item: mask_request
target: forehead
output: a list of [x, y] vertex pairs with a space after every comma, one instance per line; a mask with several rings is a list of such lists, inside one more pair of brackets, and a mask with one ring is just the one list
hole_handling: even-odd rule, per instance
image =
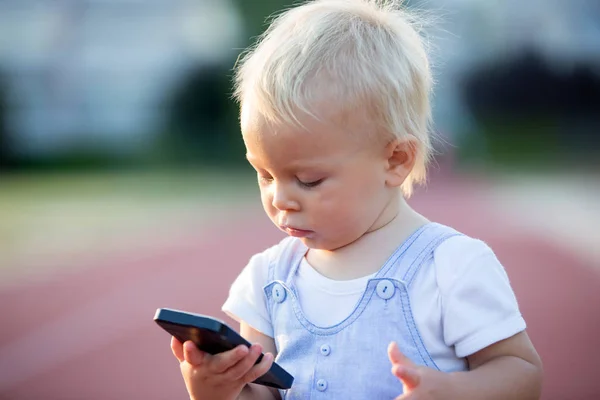
[[253, 112], [250, 107], [242, 108], [241, 125], [242, 133], [246, 147], [248, 159], [253, 163], [257, 162], [292, 165], [296, 164], [307, 165], [331, 162], [353, 155], [365, 148], [364, 143], [358, 139], [359, 134], [347, 126], [325, 121], [320, 121], [308, 116], [298, 116], [299, 125], [283, 122], [276, 122], [268, 120], [259, 113]]

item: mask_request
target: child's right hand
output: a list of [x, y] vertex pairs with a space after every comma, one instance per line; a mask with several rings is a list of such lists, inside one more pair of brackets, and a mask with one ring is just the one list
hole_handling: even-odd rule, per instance
[[218, 400], [230, 400], [237, 399], [245, 385], [254, 381], [268, 371], [273, 361], [272, 353], [266, 353], [259, 364], [254, 365], [262, 351], [262, 345], [254, 344], [249, 348], [242, 345], [228, 351], [214, 355], [200, 351], [193, 342], [187, 341], [183, 344], [172, 336], [171, 345], [173, 353], [180, 363], [180, 368], [191, 400], [213, 399]]

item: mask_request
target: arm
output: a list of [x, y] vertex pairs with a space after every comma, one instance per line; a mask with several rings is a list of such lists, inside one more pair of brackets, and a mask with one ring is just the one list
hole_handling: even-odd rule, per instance
[[539, 399], [541, 395], [541, 388], [543, 373], [542, 362], [526, 332], [521, 332], [510, 338], [498, 342], [467, 357], [469, 363], [470, 371], [451, 374], [453, 393], [452, 398], [469, 399], [480, 399], [484, 398], [489, 400], [502, 399]]
[[420, 399], [501, 400], [507, 399], [522, 400], [530, 400], [539, 399], [541, 394], [542, 372], [542, 362], [525, 332], [521, 332], [512, 337], [493, 344], [467, 357], [469, 364], [470, 370], [465, 372], [447, 373], [416, 365], [402, 355], [394, 344], [389, 347], [389, 355], [393, 365], [392, 372], [402, 381], [404, 388], [404, 394], [397, 399], [406, 400], [416, 398]]
[[[244, 322], [241, 322], [240, 327], [240, 334], [251, 343], [259, 343], [264, 350], [264, 353], [270, 353], [276, 356], [277, 352], [274, 339], [254, 329]], [[256, 399], [267, 400], [279, 400], [280, 398], [279, 392], [275, 389], [251, 383], [245, 386], [238, 400], [252, 400]]]
[[466, 237], [457, 237], [442, 244], [436, 251], [436, 276], [441, 298], [443, 339], [446, 345], [453, 346], [457, 356], [466, 358], [469, 364], [469, 372], [446, 373], [401, 363], [394, 367], [394, 372], [403, 382], [409, 391], [415, 388], [415, 382], [403, 379], [403, 374], [420, 380], [419, 392], [427, 392], [424, 398], [471, 399], [536, 399], [540, 397], [542, 376], [542, 363], [525, 330], [526, 323], [520, 315], [519, 308], [506, 271], [491, 249], [483, 242]]

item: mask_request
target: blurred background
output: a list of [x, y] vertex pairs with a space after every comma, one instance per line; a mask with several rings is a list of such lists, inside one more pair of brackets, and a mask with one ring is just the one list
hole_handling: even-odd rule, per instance
[[[0, 373], [0, 399], [150, 399], [187, 398], [176, 361], [170, 353], [168, 336], [150, 320], [157, 307], [181, 308], [227, 319], [219, 310], [231, 282], [252, 255], [282, 237], [261, 212], [253, 171], [246, 165], [231, 84], [232, 69], [240, 52], [264, 30], [266, 17], [292, 3], [284, 0], [0, 0]], [[600, 399], [600, 353], [596, 344], [600, 326], [600, 2], [587, 0], [412, 0], [406, 5], [434, 18], [426, 31], [437, 83], [434, 104], [438, 156], [432, 166], [430, 182], [410, 202], [429, 217], [487, 241], [507, 268], [535, 343], [546, 364], [544, 399]]]

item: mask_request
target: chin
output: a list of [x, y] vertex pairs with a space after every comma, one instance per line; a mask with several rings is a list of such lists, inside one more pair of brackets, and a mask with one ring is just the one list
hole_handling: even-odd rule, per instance
[[317, 250], [330, 251], [334, 251], [345, 246], [339, 244], [333, 243], [329, 241], [321, 240], [313, 238], [301, 238], [302, 243], [310, 249]]
[[324, 243], [320, 240], [313, 238], [300, 238], [301, 242], [310, 249], [317, 250], [328, 250]]

